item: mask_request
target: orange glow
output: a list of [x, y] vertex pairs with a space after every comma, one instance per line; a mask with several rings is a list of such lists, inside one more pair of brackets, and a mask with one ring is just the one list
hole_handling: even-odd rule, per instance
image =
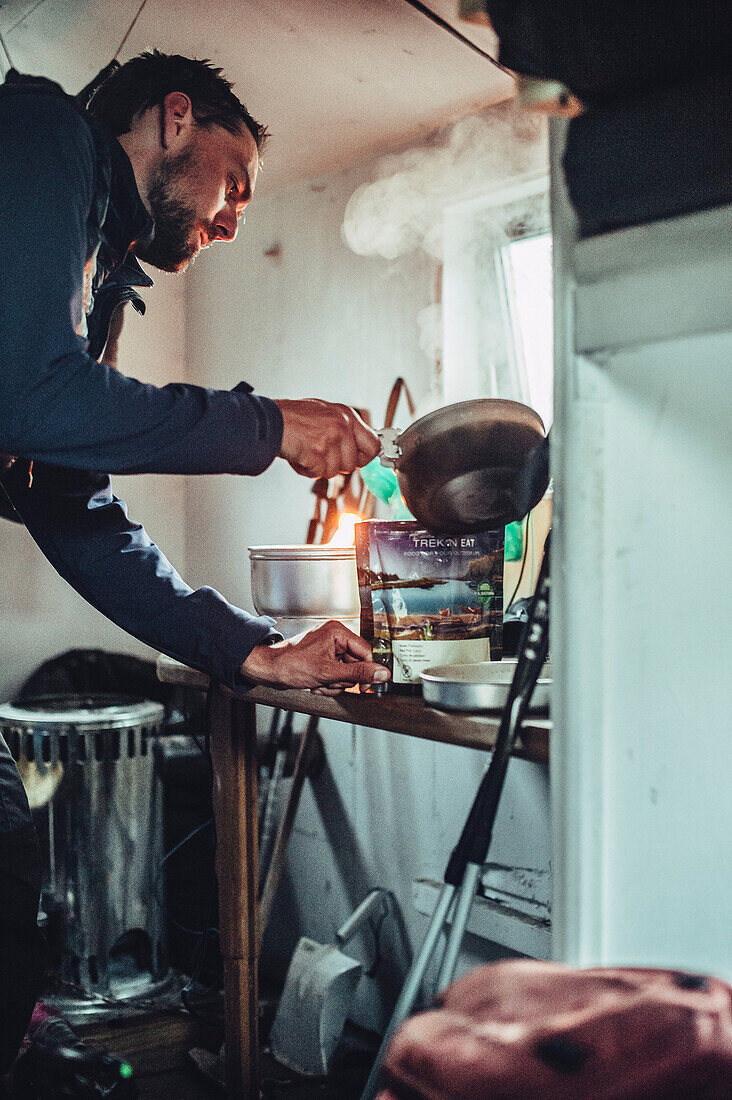
[[327, 545], [335, 547], [348, 547], [354, 545], [355, 541], [355, 525], [361, 521], [361, 517], [357, 514], [348, 512], [344, 512], [340, 517], [338, 527], [335, 533]]

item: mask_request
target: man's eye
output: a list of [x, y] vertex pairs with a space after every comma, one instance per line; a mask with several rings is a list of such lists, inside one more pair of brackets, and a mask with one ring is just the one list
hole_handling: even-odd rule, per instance
[[229, 186], [228, 195], [231, 196], [237, 195], [239, 191], [239, 185], [238, 180], [234, 177], [230, 178]]

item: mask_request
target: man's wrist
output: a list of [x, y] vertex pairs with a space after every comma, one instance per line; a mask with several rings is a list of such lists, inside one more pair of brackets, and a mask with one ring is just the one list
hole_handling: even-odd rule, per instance
[[261, 684], [272, 682], [272, 678], [269, 674], [272, 664], [273, 655], [271, 647], [281, 640], [276, 637], [272, 637], [255, 646], [240, 667], [240, 675], [250, 682]]

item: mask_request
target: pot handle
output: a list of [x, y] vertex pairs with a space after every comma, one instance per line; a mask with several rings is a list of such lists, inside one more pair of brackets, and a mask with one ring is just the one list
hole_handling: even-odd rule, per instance
[[398, 429], [386, 427], [376, 433], [381, 443], [381, 449], [379, 457], [382, 465], [394, 469], [397, 467], [398, 461], [402, 453], [401, 447], [399, 443], [400, 433]]
[[400, 433], [392, 427], [400, 397], [403, 394], [406, 401], [410, 417], [413, 418], [415, 413], [415, 405], [408, 387], [403, 377], [398, 377], [393, 385], [388, 399], [383, 430], [376, 432], [381, 442], [381, 452], [379, 457], [382, 465], [393, 469], [397, 467], [398, 460], [402, 453], [398, 441]]

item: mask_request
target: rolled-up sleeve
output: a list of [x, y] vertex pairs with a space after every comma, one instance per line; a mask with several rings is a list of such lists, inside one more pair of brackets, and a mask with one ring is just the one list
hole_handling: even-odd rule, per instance
[[86, 223], [94, 189], [95, 153], [88, 127], [69, 103], [53, 95], [26, 95], [0, 99], [0, 300], [0, 451], [64, 467], [131, 473], [215, 473], [258, 474], [268, 467], [281, 448], [282, 416], [274, 400], [252, 394], [246, 386], [230, 391], [180, 384], [158, 387], [130, 378], [91, 358], [78, 331], [82, 319], [87, 236]]
[[125, 503], [114, 496], [108, 475], [35, 464], [32, 487], [28, 485], [27, 467], [18, 463], [5, 474], [1, 484], [17, 513], [50, 563], [89, 603], [130, 634], [163, 653], [212, 676], [232, 688], [242, 687], [239, 668], [254, 647], [281, 638], [271, 617], [255, 617], [227, 602], [221, 594], [207, 586], [195, 590], [188, 586], [141, 526], [129, 519]]

